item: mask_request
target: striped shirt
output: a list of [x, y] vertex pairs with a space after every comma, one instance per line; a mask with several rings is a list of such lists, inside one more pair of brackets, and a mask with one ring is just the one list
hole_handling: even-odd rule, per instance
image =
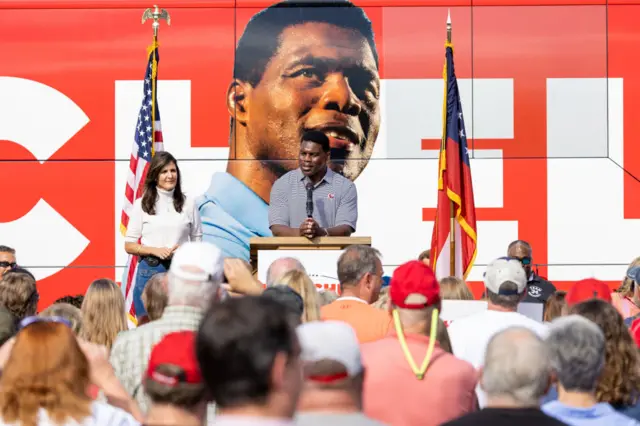
[[[331, 228], [342, 225], [349, 225], [355, 232], [357, 219], [357, 191], [353, 182], [327, 167], [327, 172], [321, 181], [314, 186], [313, 195], [313, 218], [321, 228]], [[282, 225], [297, 229], [307, 218], [306, 205], [307, 193], [306, 186], [310, 181], [299, 168], [285, 174], [274, 183], [271, 192], [269, 210], [269, 226]]]

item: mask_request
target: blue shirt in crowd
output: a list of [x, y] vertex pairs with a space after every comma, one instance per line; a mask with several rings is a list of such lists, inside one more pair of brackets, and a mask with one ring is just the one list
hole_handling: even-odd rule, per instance
[[555, 401], [544, 404], [541, 408], [543, 412], [569, 425], [576, 426], [640, 426], [639, 422], [618, 412], [608, 403], [598, 403], [589, 408], [583, 408], [571, 407], [558, 401]]
[[240, 181], [228, 173], [214, 173], [210, 187], [204, 194], [195, 200], [200, 213], [203, 231], [203, 240], [214, 244], [220, 248], [224, 257], [240, 258], [249, 261], [250, 238], [272, 236], [268, 221], [268, 204]]
[[[636, 420], [640, 422], [640, 400], [633, 405], [625, 406], [612, 406], [616, 411], [626, 416]], [[552, 386], [546, 396], [542, 398], [541, 404], [543, 405], [550, 402], [556, 401], [558, 397], [557, 389], [556, 386]]]

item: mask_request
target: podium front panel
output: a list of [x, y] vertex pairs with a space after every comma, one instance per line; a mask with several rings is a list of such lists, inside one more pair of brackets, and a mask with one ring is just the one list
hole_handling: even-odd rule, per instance
[[290, 257], [298, 259], [305, 267], [308, 274], [318, 289], [339, 293], [339, 283], [337, 277], [337, 261], [343, 250], [293, 250], [279, 249], [281, 250], [258, 250], [257, 274], [260, 282], [266, 283], [267, 270], [270, 264], [277, 259], [285, 257]]

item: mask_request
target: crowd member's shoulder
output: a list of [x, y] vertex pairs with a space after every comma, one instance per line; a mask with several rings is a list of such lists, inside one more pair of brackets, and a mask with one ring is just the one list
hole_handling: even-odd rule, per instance
[[475, 387], [478, 379], [478, 375], [477, 371], [471, 363], [466, 360], [459, 358], [453, 354], [446, 352], [439, 357], [443, 362], [443, 371], [446, 370], [449, 377], [459, 379], [459, 383], [466, 382], [473, 382], [471, 386]]
[[515, 424], [522, 426], [528, 426], [532, 425], [539, 426], [567, 426], [563, 422], [545, 414], [537, 409], [512, 409], [490, 408], [486, 408], [481, 410], [468, 414], [443, 424], [440, 426], [476, 426], [480, 425], [503, 426], [511, 426]]
[[140, 424], [132, 415], [119, 408], [110, 405], [104, 402], [94, 401], [91, 406], [93, 420], [95, 418], [96, 424], [116, 426], [139, 426]]
[[115, 340], [112, 348], [111, 353], [117, 352], [118, 350], [122, 350], [130, 345], [140, 341], [142, 335], [149, 329], [151, 329], [149, 326], [153, 324], [153, 322], [149, 322], [132, 329], [121, 331], [117, 336]]
[[536, 274], [535, 274], [530, 282], [535, 283], [542, 287], [546, 290], [550, 290], [555, 293], [556, 289], [556, 288], [554, 284], [545, 277], [540, 276]]

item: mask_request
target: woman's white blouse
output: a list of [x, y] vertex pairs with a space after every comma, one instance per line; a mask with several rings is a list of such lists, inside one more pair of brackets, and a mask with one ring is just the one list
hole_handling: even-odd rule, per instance
[[[91, 403], [91, 415], [79, 422], [69, 419], [63, 424], [57, 423], [52, 420], [45, 409], [40, 408], [38, 413], [37, 426], [140, 426], [140, 423], [135, 420], [131, 415], [118, 408], [114, 407], [102, 402], [95, 401]], [[5, 423], [0, 417], [0, 426], [22, 426], [22, 423]]]
[[190, 198], [186, 199], [181, 213], [176, 211], [173, 202], [173, 191], [167, 191], [157, 188], [158, 196], [155, 207], [156, 215], [149, 215], [142, 210], [141, 199], [135, 201], [126, 234], [126, 242], [138, 242], [139, 237], [143, 246], [172, 248], [176, 244], [180, 245], [189, 241], [202, 241], [202, 226], [199, 212], [195, 205], [195, 200]]

